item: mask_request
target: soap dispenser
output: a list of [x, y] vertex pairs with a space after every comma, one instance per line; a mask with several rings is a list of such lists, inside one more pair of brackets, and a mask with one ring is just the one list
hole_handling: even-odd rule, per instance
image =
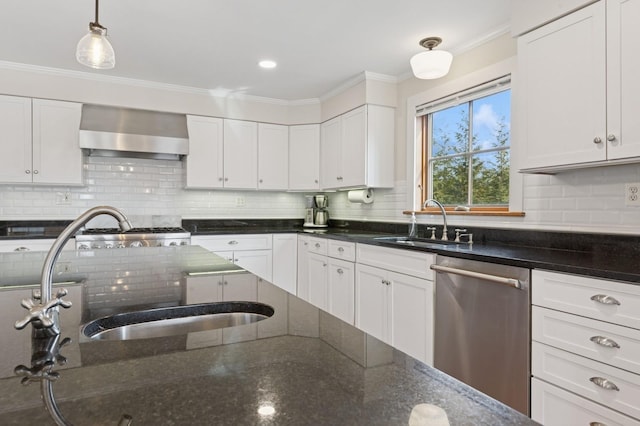
[[408, 234], [409, 238], [413, 238], [417, 237], [417, 221], [415, 212], [411, 212], [411, 222], [409, 226], [409, 232]]

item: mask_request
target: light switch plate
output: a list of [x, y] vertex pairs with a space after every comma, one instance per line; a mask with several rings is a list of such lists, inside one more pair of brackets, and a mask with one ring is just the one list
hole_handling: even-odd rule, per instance
[[634, 207], [640, 207], [640, 183], [626, 183], [625, 186], [625, 206]]

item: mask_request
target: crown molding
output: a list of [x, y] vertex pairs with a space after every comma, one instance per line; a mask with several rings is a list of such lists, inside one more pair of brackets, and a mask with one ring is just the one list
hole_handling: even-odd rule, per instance
[[287, 100], [249, 95], [232, 91], [214, 90], [137, 79], [87, 72], [71, 70], [5, 61], [0, 60], [0, 70], [5, 70], [27, 72], [43, 75], [56, 76], [103, 83], [116, 84], [134, 87], [159, 90], [169, 91], [187, 94], [239, 100], [276, 105], [292, 106], [320, 104], [320, 99], [315, 98], [296, 100]]
[[337, 87], [324, 94], [319, 97], [319, 100], [322, 102], [352, 88], [358, 84], [364, 81], [369, 80], [379, 81], [391, 83], [396, 83], [399, 81], [396, 77], [383, 74], [375, 73], [367, 71], [364, 71], [347, 80]]

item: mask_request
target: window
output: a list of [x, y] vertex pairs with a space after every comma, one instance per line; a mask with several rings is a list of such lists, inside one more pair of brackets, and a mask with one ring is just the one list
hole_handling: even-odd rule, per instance
[[423, 155], [423, 201], [433, 197], [448, 206], [464, 205], [476, 209], [508, 210], [509, 200], [510, 140], [510, 106], [511, 102], [510, 77], [505, 77], [455, 95], [418, 108], [418, 114], [422, 115]]

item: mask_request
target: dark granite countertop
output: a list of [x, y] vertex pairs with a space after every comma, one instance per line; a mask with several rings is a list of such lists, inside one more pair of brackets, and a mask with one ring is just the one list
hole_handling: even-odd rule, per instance
[[[130, 341], [92, 341], [80, 336], [80, 325], [95, 317], [145, 308], [186, 304], [195, 281], [201, 283], [199, 299], [203, 290], [217, 294], [216, 281], [225, 271], [239, 277], [252, 277], [198, 246], [162, 248], [143, 248], [62, 253], [55, 281], [65, 281], [73, 306], [60, 312], [62, 336], [73, 339], [58, 351], [67, 361], [52, 368], [60, 375], [56, 380], [22, 386], [13, 369], [22, 374], [43, 359], [43, 353], [33, 349], [29, 330], [15, 331], [11, 325], [25, 314], [18, 301], [31, 293], [28, 285], [38, 278], [44, 252], [0, 254], [3, 267], [0, 276], [2, 327], [0, 331], [0, 425], [35, 425], [54, 424], [42, 405], [41, 394], [52, 395], [62, 417], [76, 425], [116, 424], [124, 415], [131, 416], [133, 425], [221, 425], [256, 424], [407, 425], [414, 405], [429, 403], [444, 409], [452, 425], [535, 425], [530, 419], [438, 371], [412, 359], [268, 283], [257, 279], [253, 299], [274, 306], [275, 315], [257, 323], [216, 330]], [[271, 407], [272, 414], [257, 414], [260, 407]]]
[[[426, 248], [414, 247], [377, 240], [378, 237], [395, 235], [400, 236], [407, 234], [407, 224], [346, 221], [331, 221], [331, 226], [325, 229], [303, 228], [300, 221], [292, 220], [246, 220], [242, 221], [200, 220], [183, 220], [183, 226], [194, 235], [207, 235], [241, 233], [261, 233], [298, 232], [320, 237], [412, 250], [431, 252], [442, 255], [530, 268], [570, 273], [628, 282], [634, 284], [640, 284], [640, 271], [637, 260], [640, 256], [640, 237], [602, 234], [588, 234], [569, 232], [552, 232], [521, 230], [477, 229], [468, 228], [468, 232], [473, 232], [475, 241], [471, 248], [462, 245], [443, 248]], [[427, 235], [427, 231], [420, 224], [419, 235]]]

